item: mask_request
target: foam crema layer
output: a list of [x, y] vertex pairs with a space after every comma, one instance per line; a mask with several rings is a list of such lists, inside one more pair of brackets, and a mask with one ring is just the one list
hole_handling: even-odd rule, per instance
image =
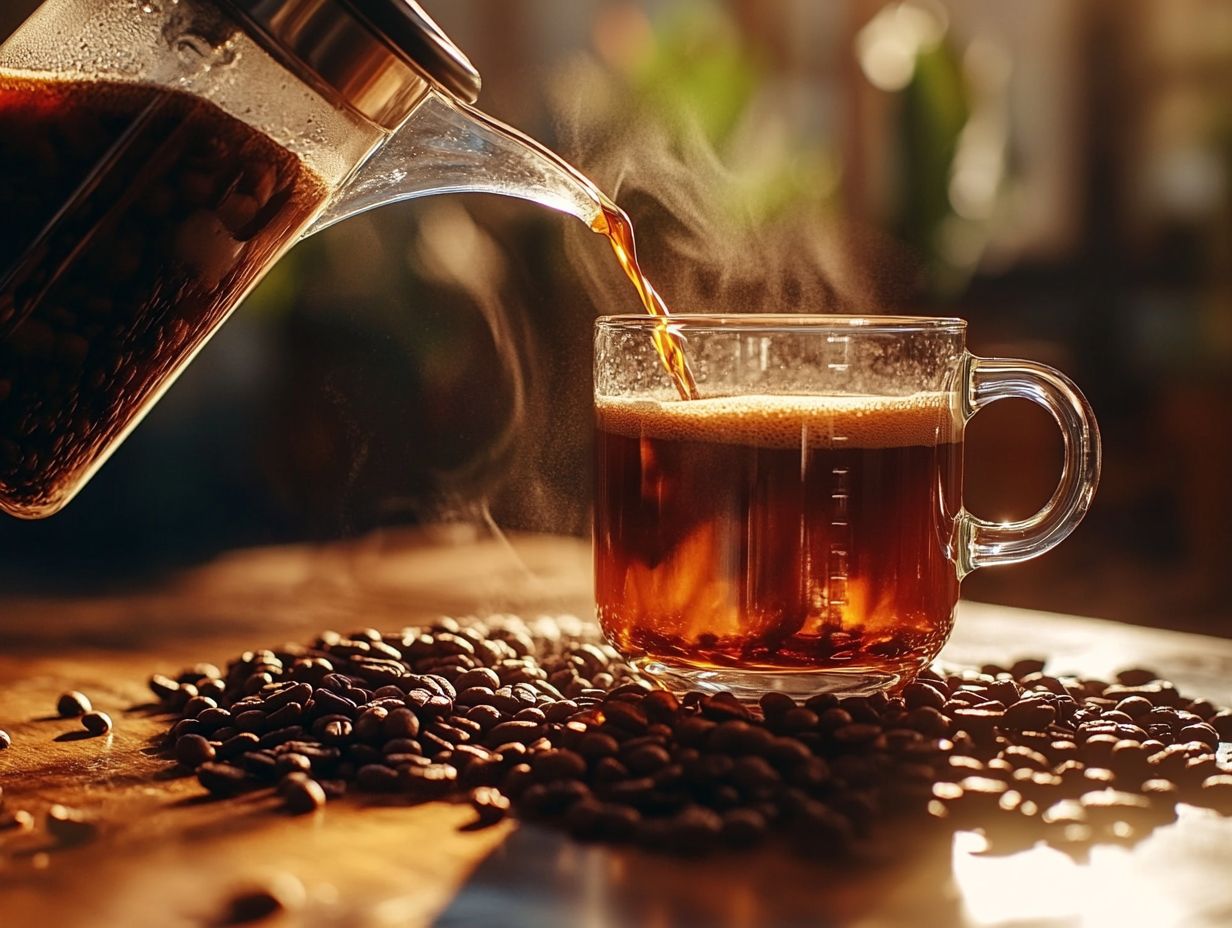
[[778, 448], [822, 447], [881, 448], [935, 445], [959, 441], [961, 431], [948, 392], [927, 392], [898, 397], [874, 396], [746, 395], [683, 401], [664, 401], [641, 398], [601, 398], [596, 401], [597, 425], [606, 431], [636, 438], [734, 444]]

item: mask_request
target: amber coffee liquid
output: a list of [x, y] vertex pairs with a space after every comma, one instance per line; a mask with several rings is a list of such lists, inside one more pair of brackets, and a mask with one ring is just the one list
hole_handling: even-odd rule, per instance
[[602, 628], [622, 652], [688, 668], [732, 668], [783, 671], [867, 669], [897, 673], [918, 670], [938, 653], [950, 630], [959, 587], [950, 551], [961, 476], [961, 448], [946, 394], [929, 394], [900, 398], [761, 395], [681, 401], [601, 400], [597, 407], [597, 484], [595, 527], [596, 598]]
[[[669, 314], [667, 306], [642, 270], [638, 261], [633, 228], [628, 216], [611, 202], [603, 198], [601, 214], [592, 227], [595, 231], [606, 236], [620, 265], [633, 285], [646, 312], [665, 320]], [[680, 339], [669, 330], [665, 324], [650, 333], [658, 354], [681, 399], [686, 400], [697, 399], [700, 395]]]
[[316, 212], [329, 192], [322, 180], [289, 151], [206, 101], [155, 87], [104, 82], [37, 81], [0, 73], [0, 376], [0, 508], [25, 517], [56, 511], [150, 406], [186, 361]]

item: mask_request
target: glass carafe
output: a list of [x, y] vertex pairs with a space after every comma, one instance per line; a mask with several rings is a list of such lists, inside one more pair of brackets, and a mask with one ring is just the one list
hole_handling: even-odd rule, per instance
[[472, 108], [480, 78], [463, 55], [411, 0], [47, 0], [0, 49], [0, 365], [0, 510], [29, 519], [53, 513], [71, 499], [277, 259], [301, 237], [370, 207], [429, 193], [478, 190], [528, 198], [595, 224], [602, 215], [602, 196], [582, 176], [544, 148]]

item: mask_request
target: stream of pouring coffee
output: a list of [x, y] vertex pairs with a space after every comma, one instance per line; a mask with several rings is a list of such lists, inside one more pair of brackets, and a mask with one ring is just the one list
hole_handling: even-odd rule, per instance
[[604, 196], [600, 195], [601, 213], [591, 225], [593, 230], [607, 237], [621, 266], [636, 289], [646, 311], [662, 321], [654, 329], [652, 336], [657, 351], [682, 400], [700, 399], [700, 395], [680, 338], [669, 327], [667, 320], [669, 313], [664, 301], [642, 271], [638, 262], [632, 224], [627, 214]]

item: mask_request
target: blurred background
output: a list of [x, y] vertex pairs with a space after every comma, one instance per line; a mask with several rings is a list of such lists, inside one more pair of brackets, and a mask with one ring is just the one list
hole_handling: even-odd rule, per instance
[[[973, 352], [1041, 359], [1071, 374], [1095, 405], [1105, 441], [1104, 479], [1089, 518], [1058, 551], [1019, 567], [978, 572], [963, 585], [968, 598], [1228, 635], [1232, 609], [1232, 5], [1224, 0], [1086, 0], [891, 2], [880, 0], [425, 0], [424, 5], [484, 74], [482, 107], [562, 152], [633, 215], [647, 271], [676, 310], [889, 311], [964, 315]], [[45, 523], [0, 522], [0, 583], [46, 591], [125, 583], [149, 572], [199, 562], [228, 547], [355, 536], [381, 526], [447, 521], [586, 535], [589, 522], [590, 325], [595, 314], [638, 309], [604, 242], [573, 220], [517, 201], [474, 195], [420, 200], [365, 215], [308, 240], [285, 258], [73, 505]], [[969, 430], [967, 506], [985, 517], [1024, 517], [1048, 498], [1059, 470], [1060, 442], [1044, 412], [1010, 401], [980, 413]], [[16, 27], [36, 2], [9, 0], [0, 9], [0, 38]]]

